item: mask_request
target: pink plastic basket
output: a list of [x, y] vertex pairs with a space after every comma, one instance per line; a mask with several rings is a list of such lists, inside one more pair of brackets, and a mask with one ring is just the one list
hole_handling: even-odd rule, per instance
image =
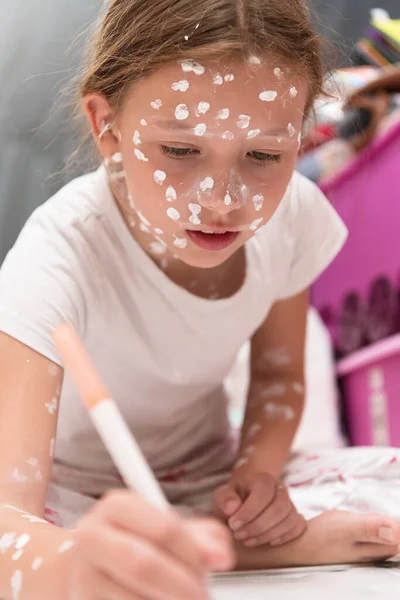
[[343, 302], [349, 292], [356, 292], [363, 300], [367, 300], [371, 284], [378, 277], [385, 276], [397, 290], [400, 279], [400, 122], [373, 143], [336, 177], [324, 183], [321, 188], [328, 197], [342, 218], [349, 230], [349, 237], [343, 250], [314, 285], [312, 291], [312, 301], [323, 317], [329, 315], [328, 325], [335, 340], [337, 336], [338, 319], [343, 309]]
[[353, 446], [400, 446], [400, 335], [397, 335], [359, 351], [339, 363], [338, 372], [343, 379], [345, 395], [345, 405], [349, 429], [350, 441]]

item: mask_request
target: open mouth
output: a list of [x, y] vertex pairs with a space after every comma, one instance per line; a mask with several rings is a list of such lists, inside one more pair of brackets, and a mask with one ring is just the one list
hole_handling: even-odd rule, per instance
[[204, 231], [186, 230], [187, 235], [191, 241], [199, 247], [206, 250], [217, 251], [225, 249], [231, 245], [236, 240], [239, 235], [239, 231], [230, 231], [222, 232]]

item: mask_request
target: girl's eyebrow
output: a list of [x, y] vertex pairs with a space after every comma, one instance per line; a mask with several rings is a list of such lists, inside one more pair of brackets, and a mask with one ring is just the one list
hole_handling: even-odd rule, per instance
[[[177, 119], [164, 119], [160, 118], [153, 121], [158, 128], [170, 131], [180, 131], [189, 132], [193, 133], [193, 131], [196, 125], [191, 124], [176, 120]], [[277, 128], [267, 129], [261, 130], [257, 137], [263, 136], [274, 137], [288, 137], [288, 129], [283, 127], [284, 128]], [[248, 129], [242, 131], [246, 132]]]

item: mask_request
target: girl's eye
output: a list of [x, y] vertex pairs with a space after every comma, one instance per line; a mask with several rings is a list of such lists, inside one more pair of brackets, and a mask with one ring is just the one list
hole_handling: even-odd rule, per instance
[[271, 154], [262, 152], [252, 151], [254, 152], [249, 152], [248, 155], [249, 156], [256, 162], [263, 163], [269, 162], [273, 163], [277, 163], [281, 162], [281, 155], [275, 154]]
[[171, 158], [180, 159], [198, 154], [200, 153], [197, 149], [190, 148], [173, 147], [162, 145], [160, 147], [162, 153]]

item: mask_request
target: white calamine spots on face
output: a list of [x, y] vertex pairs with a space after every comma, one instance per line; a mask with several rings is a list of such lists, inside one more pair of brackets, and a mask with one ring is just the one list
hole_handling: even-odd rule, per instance
[[196, 226], [201, 224], [201, 220], [198, 215], [192, 214], [189, 218], [189, 222], [194, 225], [196, 225]]
[[203, 136], [207, 130], [207, 128], [206, 124], [202, 123], [199, 123], [194, 129], [194, 134], [197, 136]]
[[247, 134], [247, 139], [252, 139], [258, 136], [261, 132], [261, 130], [260, 129], [256, 129], [254, 130], [250, 130]]
[[228, 119], [230, 115], [230, 111], [228, 108], [224, 108], [219, 111], [216, 117], [216, 118], [220, 120], [224, 120]]
[[235, 470], [237, 470], [249, 463], [248, 458], [244, 458], [239, 459], [236, 464], [235, 466]]
[[21, 591], [22, 590], [23, 576], [22, 571], [18, 570], [13, 573], [11, 580], [12, 600], [19, 600]]
[[174, 242], [173, 242], [176, 247], [180, 249], [184, 249], [186, 248], [188, 244], [188, 240], [185, 238], [176, 238]]
[[140, 132], [136, 130], [134, 133], [133, 139], [133, 143], [136, 145], [140, 145], [142, 143], [141, 140]]
[[159, 110], [162, 106], [162, 102], [161, 99], [156, 99], [158, 100], [153, 101], [150, 103], [151, 107], [155, 110]]
[[59, 372], [60, 371], [58, 366], [53, 364], [50, 364], [48, 368], [49, 374], [54, 377], [58, 376]]
[[289, 91], [290, 96], [293, 98], [294, 98], [298, 95], [298, 91], [296, 87], [294, 86], [292, 86]]
[[24, 552], [21, 548], [21, 550], [17, 550], [12, 556], [12, 560], [15, 561], [19, 560], [22, 556], [23, 556]]
[[17, 535], [16, 532], [9, 532], [9, 533], [2, 534], [4, 535], [0, 538], [0, 553], [3, 554], [13, 546]]
[[188, 206], [189, 209], [192, 214], [198, 215], [201, 213], [202, 209], [201, 205], [193, 203], [188, 204]]
[[49, 448], [49, 454], [51, 458], [54, 456], [55, 444], [55, 438], [51, 438]]
[[156, 170], [154, 173], [153, 178], [155, 183], [159, 185], [162, 185], [165, 181], [167, 176], [165, 172], [161, 170]]
[[256, 220], [255, 220], [251, 223], [250, 228], [251, 231], [255, 231], [259, 228], [263, 221], [263, 218], [261, 218]]
[[39, 482], [43, 480], [42, 474], [40, 470], [39, 469], [35, 475], [35, 480]]
[[182, 81], [174, 82], [171, 87], [173, 91], [186, 92], [189, 88], [190, 86], [189, 81], [185, 80], [180, 80]]
[[147, 126], [148, 124], [146, 120], [144, 119], [142, 119], [141, 118], [140, 123], [142, 126]]
[[222, 135], [222, 139], [227, 140], [233, 140], [235, 136], [234, 135], [231, 131], [225, 131]]
[[280, 420], [289, 421], [294, 420], [295, 416], [295, 411], [291, 406], [278, 404], [271, 402], [265, 404], [264, 409], [266, 415], [268, 419], [275, 420]]
[[232, 203], [232, 198], [229, 192], [227, 192], [224, 199], [224, 203], [226, 206], [230, 206]]
[[200, 183], [200, 188], [202, 192], [205, 192], [209, 190], [212, 190], [214, 186], [214, 179], [211, 177], [207, 177], [202, 181]]
[[180, 121], [185, 120], [189, 117], [189, 112], [188, 107], [184, 104], [180, 104], [176, 107], [175, 112], [175, 118]]
[[241, 114], [237, 122], [237, 126], [242, 129], [244, 129], [248, 128], [250, 124], [251, 118], [249, 115]]
[[39, 461], [38, 460], [37, 458], [31, 458], [27, 460], [26, 463], [34, 467], [38, 466]]
[[123, 157], [122, 158], [122, 153], [118, 152], [112, 156], [112, 161], [115, 163], [122, 163]]
[[45, 407], [46, 407], [50, 415], [54, 416], [57, 410], [58, 406], [58, 399], [55, 397], [53, 397], [51, 402], [49, 403], [45, 403]]
[[260, 58], [254, 55], [249, 57], [248, 62], [253, 65], [260, 65], [261, 63], [261, 62]]
[[213, 84], [216, 85], [223, 85], [224, 81], [221, 75], [220, 74], [216, 74], [213, 78]]
[[289, 123], [287, 130], [288, 130], [289, 137], [294, 137], [296, 133], [296, 130], [292, 124], [293, 123]]
[[[192, 72], [197, 75], [199, 76], [204, 74], [205, 72], [205, 67], [202, 65], [192, 60], [184, 60], [180, 62], [182, 70], [186, 73], [188, 73]], [[189, 39], [188, 36], [185, 36], [185, 39]]]
[[162, 229], [156, 228], [155, 227], [154, 232], [155, 234], [159, 236], [162, 235], [163, 235], [164, 231]]
[[140, 230], [145, 233], [150, 233], [150, 231], [149, 227], [142, 223], [139, 226]]
[[300, 149], [302, 142], [302, 135], [301, 131], [298, 135], [297, 142], [298, 140], [298, 148]]
[[248, 446], [244, 451], [244, 455], [247, 456], [251, 456], [255, 451], [255, 446]]
[[61, 544], [58, 549], [58, 553], [61, 554], [70, 551], [74, 546], [74, 541], [72, 540], [67, 540]]
[[225, 82], [230, 82], [234, 81], [235, 77], [233, 74], [226, 74], [224, 78]]
[[134, 152], [135, 156], [141, 161], [145, 162], [149, 162], [149, 160], [144, 154], [142, 151], [136, 148], [135, 147]]
[[263, 390], [261, 394], [261, 398], [265, 399], [275, 397], [280, 397], [284, 395], [287, 390], [287, 388], [284, 384], [280, 383], [274, 383], [263, 389]]
[[281, 78], [283, 74], [282, 70], [278, 67], [276, 67], [273, 72], [275, 76], [279, 79]]
[[264, 196], [262, 194], [258, 194], [258, 195], [253, 196], [252, 200], [256, 211], [260, 211], [262, 209], [264, 200]]
[[211, 106], [210, 103], [203, 101], [199, 103], [197, 108], [196, 111], [196, 116], [198, 117], [201, 115], [206, 114], [209, 110]]
[[22, 534], [17, 538], [17, 539], [15, 543], [15, 549], [18, 550], [23, 549], [27, 544], [30, 540], [30, 536], [26, 533]]
[[304, 385], [303, 384], [299, 382], [295, 382], [294, 384], [293, 382], [292, 388], [295, 393], [299, 395], [303, 395], [305, 391]]
[[250, 439], [256, 436], [258, 432], [262, 430], [261, 425], [257, 424], [252, 424], [254, 425], [251, 425], [248, 431], [247, 437]]
[[43, 560], [41, 557], [36, 557], [32, 563], [32, 570], [34, 571], [38, 571], [42, 565], [43, 564]]
[[272, 102], [276, 99], [278, 94], [277, 91], [271, 90], [268, 90], [261, 92], [259, 95], [260, 100], [264, 102]]
[[177, 199], [177, 193], [174, 187], [173, 186], [169, 186], [166, 191], [166, 198], [168, 202], [176, 201]]
[[168, 217], [173, 220], [177, 222], [180, 218], [180, 214], [176, 209], [171, 207], [172, 208], [168, 208], [167, 213]]
[[12, 475], [12, 479], [17, 482], [20, 483], [25, 483], [28, 479], [28, 477], [22, 473], [21, 472], [20, 470], [16, 468], [16, 469], [13, 470]]
[[164, 245], [160, 242], [152, 242], [150, 245], [150, 251], [155, 255], [156, 255], [160, 256], [165, 254], [166, 253], [166, 249]]

